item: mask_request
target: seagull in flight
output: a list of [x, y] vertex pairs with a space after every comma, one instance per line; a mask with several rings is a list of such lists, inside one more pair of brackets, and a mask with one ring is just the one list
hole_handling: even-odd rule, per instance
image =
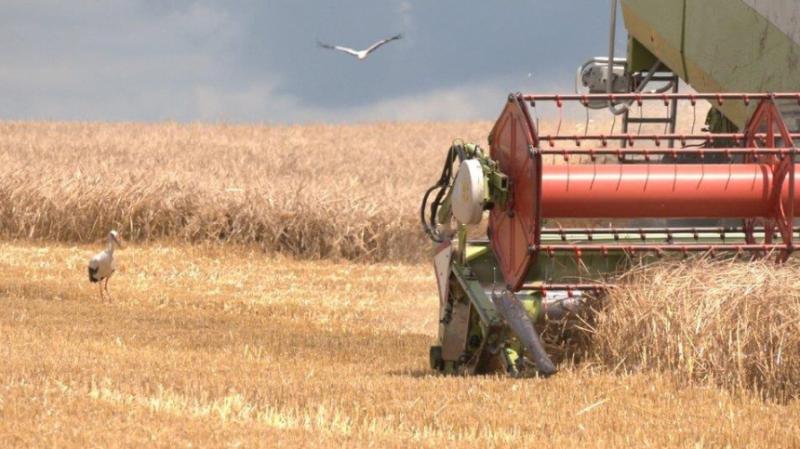
[[318, 45], [322, 48], [341, 51], [356, 57], [359, 60], [363, 60], [367, 58], [369, 54], [388, 42], [401, 39], [403, 35], [398, 33], [397, 35], [378, 41], [373, 44], [365, 50], [355, 50], [351, 48], [326, 44], [318, 41]]

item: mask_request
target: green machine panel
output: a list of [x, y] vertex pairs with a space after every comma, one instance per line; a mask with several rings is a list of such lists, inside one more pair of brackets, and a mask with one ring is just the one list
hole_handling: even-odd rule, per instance
[[[800, 10], [800, 3], [796, 0], [621, 0], [624, 20], [629, 36], [629, 67], [633, 72], [648, 68], [655, 56], [698, 92], [800, 92]], [[751, 111], [740, 102], [731, 102], [718, 108], [740, 128], [744, 125]], [[786, 102], [781, 109], [790, 127], [800, 130], [800, 109], [795, 102]]]

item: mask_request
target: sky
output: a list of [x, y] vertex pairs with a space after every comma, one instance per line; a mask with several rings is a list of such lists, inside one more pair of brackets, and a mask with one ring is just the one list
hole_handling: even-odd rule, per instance
[[[604, 0], [499, 0], [490, 2], [474, 0], [344, 0], [180, 1], [74, 0], [66, 1], [4, 0], [0, 20], [0, 120], [156, 121], [248, 123], [283, 123], [492, 119], [497, 115], [508, 92], [572, 92], [576, 67], [591, 57], [608, 53], [609, 2]], [[364, 61], [317, 47], [316, 40], [363, 49], [376, 40], [403, 32], [404, 39], [385, 45]], [[617, 38], [619, 51], [625, 51], [624, 31]]]

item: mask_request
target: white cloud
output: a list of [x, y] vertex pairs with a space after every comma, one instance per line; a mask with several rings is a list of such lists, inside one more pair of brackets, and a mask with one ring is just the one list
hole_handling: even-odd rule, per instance
[[352, 109], [345, 112], [346, 116], [351, 120], [467, 120], [482, 119], [496, 115], [502, 107], [508, 92], [502, 81], [498, 81], [463, 85], [429, 91], [411, 95], [382, 100], [367, 106]]
[[0, 28], [0, 50], [8, 56], [0, 68], [0, 93], [7, 100], [0, 105], [0, 115], [15, 118], [102, 120], [155, 120], [194, 117], [192, 89], [195, 83], [224, 79], [230, 56], [243, 40], [242, 26], [222, 8], [198, 2], [156, 10], [134, 2], [118, 0], [114, 2], [89, 2], [79, 6], [80, 14], [34, 4], [17, 12], [16, 20]]
[[[314, 33], [334, 28], [342, 11], [331, 6], [320, 8], [267, 4], [242, 4], [201, 0], [126, 0], [58, 2], [28, 2], [9, 0], [0, 19], [0, 52], [5, 56], [0, 68], [0, 117], [11, 119], [228, 121], [233, 122], [340, 122], [374, 120], [455, 120], [492, 119], [498, 114], [509, 91], [524, 90], [536, 83], [539, 90], [549, 90], [537, 76], [526, 77], [531, 65], [552, 70], [532, 53], [509, 62], [494, 46], [453, 45], [449, 17], [434, 13], [444, 7], [411, 0], [393, 0], [384, 6], [370, 8], [363, 19], [380, 32], [388, 29], [406, 33], [406, 40], [362, 66], [351, 60], [328, 59], [314, 47]], [[479, 42], [501, 38], [489, 36]], [[480, 7], [469, 14], [481, 14]]]
[[196, 86], [193, 92], [196, 113], [202, 120], [288, 122], [310, 122], [399, 121], [422, 120], [474, 120], [495, 118], [501, 111], [512, 84], [508, 79], [497, 79], [492, 81], [467, 84], [380, 100], [369, 104], [345, 108], [327, 108], [306, 104], [297, 97], [276, 93], [277, 81], [264, 82], [244, 88], [240, 87], [234, 90], [223, 90], [210, 86]]

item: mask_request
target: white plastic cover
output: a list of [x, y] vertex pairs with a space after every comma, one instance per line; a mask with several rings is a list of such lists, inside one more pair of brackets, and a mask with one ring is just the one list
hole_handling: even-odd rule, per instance
[[482, 218], [485, 193], [485, 183], [483, 170], [479, 161], [474, 159], [470, 159], [462, 162], [460, 166], [454, 182], [453, 193], [451, 198], [453, 214], [458, 222], [462, 224], [479, 224]]

